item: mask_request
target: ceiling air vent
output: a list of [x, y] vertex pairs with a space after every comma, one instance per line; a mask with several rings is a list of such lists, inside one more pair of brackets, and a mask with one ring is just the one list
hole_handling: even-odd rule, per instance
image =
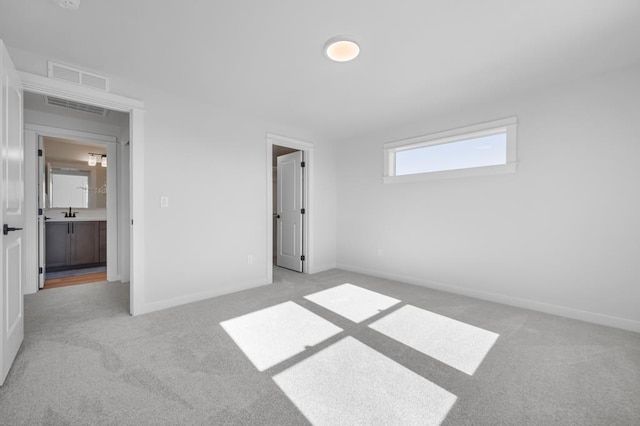
[[48, 61], [48, 77], [65, 81], [100, 90], [107, 91], [109, 90], [109, 78], [92, 73], [91, 73], [75, 68]]
[[108, 111], [107, 109], [91, 105], [81, 103], [59, 98], [48, 96], [46, 96], [46, 103], [49, 105], [60, 107], [73, 110], [80, 111], [97, 115], [106, 116]]

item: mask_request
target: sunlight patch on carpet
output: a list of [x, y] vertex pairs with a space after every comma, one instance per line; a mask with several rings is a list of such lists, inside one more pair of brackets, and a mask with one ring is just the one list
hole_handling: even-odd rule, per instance
[[312, 424], [317, 425], [440, 425], [456, 401], [456, 396], [351, 337], [347, 337], [273, 377], [275, 382]]
[[341, 332], [343, 330], [291, 301], [280, 304], [219, 323], [259, 371], [263, 371], [280, 363], [304, 351], [306, 346], [313, 346]]
[[373, 291], [356, 286], [352, 284], [347, 283], [335, 287], [305, 296], [305, 298], [329, 310], [354, 322], [359, 323], [400, 302], [400, 300], [389, 297]]
[[500, 335], [432, 312], [408, 305], [369, 325], [369, 327], [416, 350], [440, 361], [469, 375], [473, 375]]

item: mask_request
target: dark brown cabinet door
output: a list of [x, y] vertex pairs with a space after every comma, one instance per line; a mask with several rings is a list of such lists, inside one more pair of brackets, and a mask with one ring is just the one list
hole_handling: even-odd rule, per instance
[[99, 222], [89, 222], [80, 221], [76, 222], [71, 222], [71, 238], [70, 265], [78, 265], [99, 263], [100, 259], [99, 246]]
[[46, 222], [46, 267], [47, 271], [65, 270], [80, 267], [106, 265], [106, 221], [71, 221], [69, 222]]
[[70, 258], [70, 222], [47, 222], [45, 226], [46, 230], [46, 268], [65, 266], [69, 264]]

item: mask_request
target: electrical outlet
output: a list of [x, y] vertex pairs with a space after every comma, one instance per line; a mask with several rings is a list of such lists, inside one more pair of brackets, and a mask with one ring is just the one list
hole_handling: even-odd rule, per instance
[[169, 200], [168, 196], [161, 196], [160, 199], [160, 204], [161, 208], [167, 208], [169, 204]]
[[253, 264], [254, 260], [253, 262], [253, 257], [252, 255], [248, 255], [248, 256], [247, 260], [248, 264]]

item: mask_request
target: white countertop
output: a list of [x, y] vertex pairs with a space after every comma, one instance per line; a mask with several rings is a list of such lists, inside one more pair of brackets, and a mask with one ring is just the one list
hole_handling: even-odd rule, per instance
[[50, 217], [50, 219], [47, 219], [46, 222], [68, 222], [91, 221], [107, 221], [106, 217], [85, 217], [78, 216], [69, 218], [61, 217]]

